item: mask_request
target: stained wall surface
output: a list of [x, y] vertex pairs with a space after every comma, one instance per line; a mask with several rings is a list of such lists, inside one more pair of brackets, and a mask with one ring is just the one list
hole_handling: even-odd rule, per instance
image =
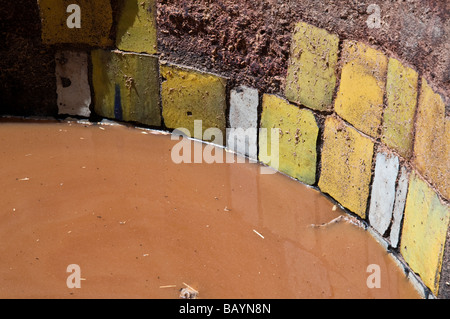
[[[339, 202], [349, 213], [367, 222], [381, 243], [403, 257], [406, 267], [419, 275], [424, 285], [423, 296], [449, 296], [449, 242], [448, 237], [450, 152], [448, 147], [450, 122], [449, 107], [450, 63], [448, 45], [450, 22], [448, 3], [438, 1], [389, 4], [381, 1], [366, 3], [323, 1], [284, 2], [271, 0], [242, 2], [229, 0], [221, 2], [172, 0], [168, 1], [104, 1], [104, 10], [89, 6], [86, 1], [70, 1], [78, 6], [84, 19], [79, 29], [70, 27], [66, 20], [75, 18], [62, 7], [63, 2], [46, 0], [30, 3], [23, 1], [0, 5], [1, 21], [0, 35], [6, 44], [0, 52], [0, 112], [5, 115], [65, 116], [64, 109], [57, 104], [75, 93], [69, 87], [80, 82], [80, 74], [61, 74], [63, 64], [86, 68], [86, 64], [79, 56], [88, 56], [88, 85], [78, 85], [79, 96], [91, 96], [70, 108], [81, 111], [71, 116], [87, 117], [88, 106], [91, 119], [106, 118], [168, 130], [183, 126], [192, 130], [194, 121], [203, 120], [202, 133], [210, 127], [225, 131], [233, 114], [257, 114], [258, 128], [277, 129], [280, 137], [280, 171], [320, 190]], [[258, 91], [259, 103], [246, 103], [230, 106], [231, 92], [243, 85], [252, 96], [242, 96], [242, 101], [254, 99], [254, 90]], [[387, 192], [393, 202], [381, 213], [378, 198]], [[435, 248], [426, 251], [418, 248], [429, 244]], [[389, 166], [387, 158], [399, 164]], [[434, 234], [431, 239], [423, 234]]]

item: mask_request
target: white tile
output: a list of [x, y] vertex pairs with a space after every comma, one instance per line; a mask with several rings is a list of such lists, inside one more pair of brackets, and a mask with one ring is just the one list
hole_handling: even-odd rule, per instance
[[245, 155], [252, 159], [257, 159], [257, 129], [258, 113], [259, 97], [258, 90], [244, 86], [240, 86], [232, 90], [230, 96], [230, 113], [229, 117], [230, 123], [230, 129], [227, 130], [227, 148], [239, 154]]
[[370, 224], [379, 234], [383, 235], [388, 228], [391, 222], [395, 198], [395, 186], [399, 168], [399, 160], [397, 156], [391, 155], [387, 155], [383, 153], [378, 153], [376, 159], [375, 173], [372, 188], [371, 199], [369, 211], [369, 220]]
[[90, 116], [91, 93], [88, 78], [88, 56], [86, 52], [64, 51], [60, 51], [56, 53], [56, 68], [57, 92], [58, 114], [71, 115], [86, 117]]
[[401, 225], [406, 201], [408, 186], [409, 180], [408, 182], [409, 175], [407, 169], [404, 167], [402, 167], [401, 170], [397, 188], [396, 195], [393, 212], [393, 222], [391, 227], [390, 236], [390, 242], [392, 247], [396, 248], [398, 247]]

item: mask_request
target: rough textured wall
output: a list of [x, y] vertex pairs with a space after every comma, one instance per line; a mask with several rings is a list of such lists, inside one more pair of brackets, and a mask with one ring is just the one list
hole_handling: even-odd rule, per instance
[[[388, 1], [372, 0], [366, 1], [345, 0], [339, 1], [291, 0], [238, 1], [230, 0], [160, 0], [158, 14], [159, 49], [165, 58], [181, 63], [187, 63], [234, 77], [237, 81], [263, 90], [268, 93], [281, 92], [286, 74], [286, 70], [292, 31], [296, 22], [304, 21], [339, 35], [342, 40], [349, 39], [362, 41], [391, 54], [422, 73], [438, 92], [446, 96], [447, 112], [449, 111], [450, 81], [450, 2], [441, 0], [429, 1], [416, 0], [404, 1]], [[366, 23], [370, 15], [367, 11], [370, 4], [377, 4], [381, 9], [381, 28], [369, 28]]]
[[57, 114], [56, 95], [55, 62], [55, 50], [41, 44], [41, 27], [38, 7], [36, 1], [18, 0], [16, 1], [0, 1], [0, 114], [27, 115], [53, 115]]
[[[163, 57], [175, 62], [191, 65], [233, 77], [237, 82], [259, 88], [268, 93], [281, 92], [285, 80], [292, 31], [296, 21], [304, 21], [338, 34], [343, 39], [361, 40], [389, 52], [422, 73], [437, 92], [444, 96], [447, 115], [450, 108], [450, 2], [438, 0], [382, 1], [377, 0], [361, 1], [269, 0], [262, 1], [206, 0], [195, 1], [179, 0], [159, 0], [158, 5], [158, 45]], [[4, 1], [0, 3], [0, 39], [3, 44], [0, 50], [0, 113], [5, 114], [19, 114], [53, 115], [57, 112], [53, 102], [56, 98], [56, 81], [54, 77], [54, 47], [43, 47], [40, 35], [41, 28], [38, 7], [36, 1], [19, 0], [15, 1]], [[381, 9], [382, 24], [380, 29], [368, 29], [366, 22], [370, 15], [367, 11], [369, 4], [378, 4]], [[120, 0], [111, 0], [114, 21], [120, 8]]]

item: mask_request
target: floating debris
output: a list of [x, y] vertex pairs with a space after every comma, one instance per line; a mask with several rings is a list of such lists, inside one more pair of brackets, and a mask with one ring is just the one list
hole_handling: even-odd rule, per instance
[[349, 223], [347, 224], [352, 224], [358, 227], [366, 229], [364, 228], [366, 228], [364, 224], [359, 220], [357, 218], [350, 216], [346, 216], [342, 215], [334, 219], [329, 222], [321, 224], [311, 224], [310, 227], [315, 228], [320, 228], [325, 227], [342, 222]]
[[165, 286], [161, 286], [158, 288], [162, 289], [171, 288], [176, 288], [176, 285], [166, 285]]
[[180, 289], [180, 294], [179, 298], [182, 299], [197, 299], [199, 292], [195, 289], [185, 283], [182, 283], [187, 287]]
[[257, 231], [255, 230], [252, 231], [254, 232], [263, 239], [264, 239], [264, 236]]

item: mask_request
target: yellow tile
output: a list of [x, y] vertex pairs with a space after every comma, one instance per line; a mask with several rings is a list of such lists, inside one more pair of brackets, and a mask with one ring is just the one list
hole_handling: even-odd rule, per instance
[[445, 105], [441, 97], [433, 91], [425, 79], [422, 79], [422, 86], [419, 101], [416, 124], [416, 133], [414, 149], [414, 162], [421, 173], [448, 199], [450, 198], [450, 147], [448, 146], [450, 139], [450, 118], [445, 116]]
[[288, 100], [302, 104], [310, 108], [318, 110], [328, 110], [332, 109], [332, 99], [336, 84], [336, 77], [335, 73], [337, 64], [339, 45], [339, 38], [323, 29], [318, 28], [303, 22], [301, 22], [296, 25], [293, 35], [286, 84], [285, 94]]
[[372, 161], [374, 148], [374, 143], [368, 138], [363, 135], [353, 128], [345, 124], [342, 120], [332, 117], [328, 117], [325, 122], [324, 141], [322, 152], [322, 156], [321, 175], [319, 181], [319, 187], [323, 193], [327, 193], [348, 209], [363, 218], [366, 218], [366, 210], [371, 178]]
[[386, 89], [387, 101], [387, 106], [384, 113], [383, 127], [381, 141], [396, 151], [405, 158], [409, 159], [412, 154], [412, 149], [414, 129], [414, 118], [417, 106], [418, 82], [418, 74], [413, 70], [403, 66], [398, 60], [390, 58], [389, 60]]
[[189, 130], [192, 137], [194, 134], [194, 120], [202, 120], [203, 132], [209, 128], [217, 128], [221, 130], [225, 139], [226, 121], [226, 90], [227, 80], [218, 76], [172, 65], [161, 65], [161, 76], [163, 77], [162, 90], [162, 94], [163, 116], [166, 126], [171, 129], [184, 128]]
[[161, 112], [159, 100], [158, 58], [153, 56], [123, 53], [113, 51], [95, 50], [92, 53], [93, 77], [93, 85], [95, 96], [95, 112], [102, 116], [119, 120], [136, 122], [152, 126], [161, 126]]
[[345, 41], [343, 51], [343, 65], [339, 89], [335, 103], [335, 111], [344, 119], [350, 123], [359, 130], [373, 137], [377, 137], [378, 133], [378, 129], [381, 123], [383, 108], [383, 99], [385, 90], [387, 66], [387, 59], [384, 54], [361, 43], [350, 41]]
[[143, 52], [151, 54], [157, 53], [157, 40], [156, 17], [156, 0], [130, 0], [124, 2], [120, 9], [120, 13], [117, 27], [116, 44], [120, 50], [136, 52]]
[[450, 214], [450, 208], [441, 202], [433, 190], [414, 172], [411, 176], [404, 217], [404, 221], [400, 247], [402, 255], [413, 271], [419, 274], [424, 282], [432, 291], [436, 295], [438, 295], [440, 274]]
[[[110, 33], [113, 21], [111, 5], [109, 0], [98, 0], [94, 1], [86, 0], [38, 0], [42, 23], [42, 41], [46, 44], [72, 43], [103, 47], [114, 44], [110, 37]], [[73, 18], [77, 11], [71, 10], [67, 13], [69, 5], [78, 5], [80, 14], [80, 28], [74, 27], [69, 29], [67, 21], [72, 22], [77, 22]]]
[[316, 120], [312, 112], [305, 109], [301, 109], [276, 96], [265, 94], [263, 97], [263, 108], [261, 118], [261, 128], [266, 128], [268, 132], [267, 146], [260, 144], [260, 148], [264, 147], [268, 150], [271, 150], [271, 129], [276, 128], [279, 132], [279, 171], [283, 172], [290, 176], [310, 185], [314, 184], [316, 180], [317, 153], [316, 149], [319, 130]]

